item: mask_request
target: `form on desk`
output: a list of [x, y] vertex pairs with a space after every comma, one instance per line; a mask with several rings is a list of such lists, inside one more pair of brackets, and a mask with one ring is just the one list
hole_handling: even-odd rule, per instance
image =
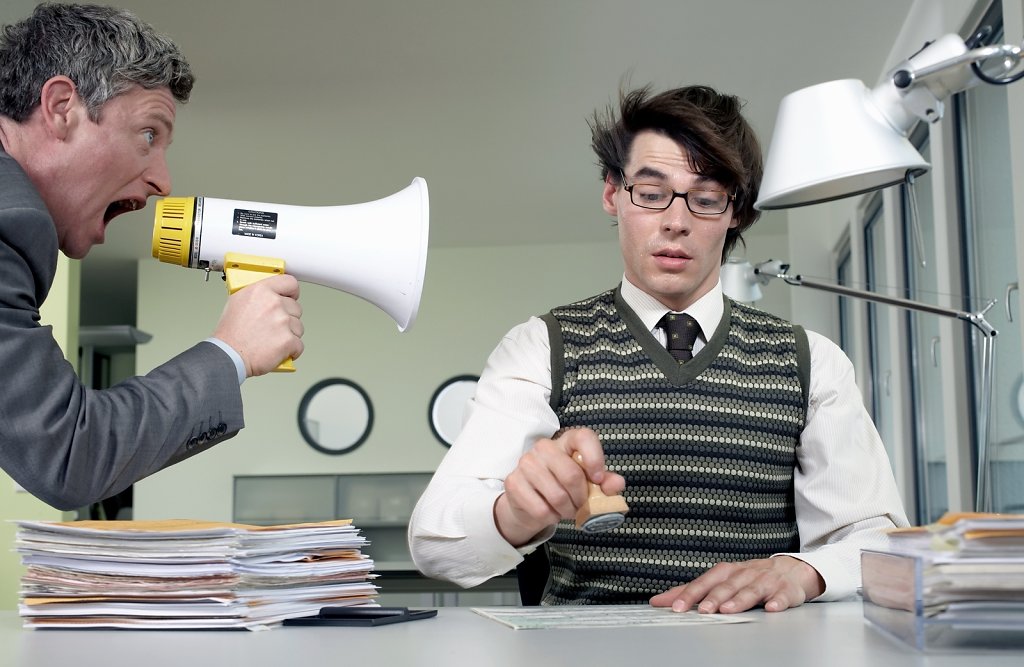
[[590, 628], [602, 627], [702, 625], [751, 622], [753, 617], [716, 614], [699, 614], [695, 612], [674, 612], [667, 608], [656, 608], [648, 606], [614, 605], [589, 605], [584, 606], [528, 607], [488, 607], [472, 608], [476, 613], [516, 629]]

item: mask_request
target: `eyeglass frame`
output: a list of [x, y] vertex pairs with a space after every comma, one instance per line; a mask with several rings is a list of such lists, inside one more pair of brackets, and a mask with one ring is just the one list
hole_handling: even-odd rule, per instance
[[[630, 194], [630, 200], [633, 205], [648, 210], [656, 210], [661, 211], [668, 210], [674, 202], [676, 198], [681, 198], [684, 202], [688, 210], [695, 215], [709, 217], [721, 215], [727, 211], [730, 203], [735, 201], [736, 195], [728, 193], [722, 190], [691, 189], [684, 192], [678, 192], [666, 185], [660, 185], [653, 183], [645, 183], [645, 185], [649, 185], [661, 187], [668, 191], [673, 195], [664, 207], [655, 207], [643, 205], [636, 202], [633, 197], [633, 188], [640, 183], [635, 182], [631, 185], [627, 185], [624, 172], [620, 171], [623, 190]], [[725, 206], [720, 212], [699, 212], [692, 209], [688, 197], [691, 192], [720, 192], [726, 195]]]

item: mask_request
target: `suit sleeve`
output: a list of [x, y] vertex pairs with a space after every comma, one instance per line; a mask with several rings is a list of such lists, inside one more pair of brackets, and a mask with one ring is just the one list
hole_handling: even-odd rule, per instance
[[0, 466], [29, 492], [58, 509], [74, 509], [113, 495], [145, 476], [206, 449], [238, 432], [243, 426], [242, 404], [235, 368], [228, 355], [211, 343], [202, 342], [142, 377], [132, 378], [107, 391], [84, 388], [54, 339], [50, 327], [39, 325], [39, 308], [49, 288], [56, 259], [56, 240], [48, 213], [29, 207], [0, 209], [0, 453]]

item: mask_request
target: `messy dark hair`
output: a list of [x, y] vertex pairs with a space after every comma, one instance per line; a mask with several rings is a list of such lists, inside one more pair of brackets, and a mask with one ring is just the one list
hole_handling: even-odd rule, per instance
[[649, 86], [629, 92], [621, 91], [618, 109], [610, 106], [603, 112], [595, 112], [590, 122], [593, 148], [597, 156], [602, 180], [609, 179], [619, 185], [636, 135], [642, 131], [656, 131], [676, 141], [687, 153], [691, 168], [695, 173], [715, 180], [735, 196], [733, 216], [739, 224], [727, 232], [722, 259], [723, 263], [737, 243], [742, 241], [742, 233], [757, 221], [760, 214], [754, 207], [763, 172], [763, 160], [760, 144], [755, 133], [741, 113], [743, 102], [737, 97], [720, 93], [707, 86], [692, 86], [674, 89], [652, 96]]

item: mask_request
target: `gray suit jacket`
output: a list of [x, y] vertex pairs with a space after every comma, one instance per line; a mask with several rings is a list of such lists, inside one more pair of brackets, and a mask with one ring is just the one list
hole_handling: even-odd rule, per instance
[[51, 287], [56, 267], [58, 244], [54, 223], [38, 193], [16, 161], [0, 149], [0, 467], [28, 491], [58, 509], [74, 509], [113, 495], [145, 476], [195, 454], [233, 435], [244, 426], [240, 391], [235, 367], [228, 355], [211, 343], [202, 342], [142, 377], [135, 377], [107, 390], [92, 390], [83, 386], [54, 339], [50, 327], [40, 325], [39, 309]]

